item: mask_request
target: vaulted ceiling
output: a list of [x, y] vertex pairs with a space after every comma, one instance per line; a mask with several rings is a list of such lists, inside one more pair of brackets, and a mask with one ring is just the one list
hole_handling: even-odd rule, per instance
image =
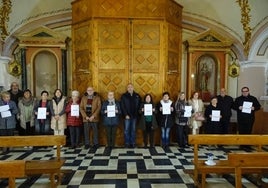
[[[183, 40], [195, 36], [195, 35], [208, 29], [208, 28], [212, 28], [221, 34], [226, 35], [235, 42], [238, 48], [242, 46], [244, 38], [244, 31], [241, 22], [241, 10], [237, 1], [235, 0], [174, 0], [183, 6]], [[12, 49], [12, 44], [14, 44], [15, 36], [29, 31], [41, 26], [46, 26], [64, 33], [66, 35], [71, 37], [71, 22], [72, 0], [11, 0], [12, 4], [12, 8], [8, 24], [8, 30], [10, 34], [6, 39], [2, 54], [8, 54]], [[266, 29], [268, 28], [268, 0], [249, 0], [250, 12], [250, 26], [252, 29], [252, 36], [253, 40]], [[105, 1], [113, 1], [111, 0], [102, 0]]]

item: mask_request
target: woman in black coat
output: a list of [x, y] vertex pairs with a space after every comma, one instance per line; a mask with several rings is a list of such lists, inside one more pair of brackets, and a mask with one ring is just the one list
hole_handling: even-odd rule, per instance
[[[220, 109], [217, 104], [217, 96], [211, 98], [211, 100], [210, 105], [206, 107], [205, 113], [206, 121], [207, 119], [206, 128], [206, 133], [211, 134], [221, 134], [222, 128], [222, 126], [220, 122], [221, 114]], [[215, 112], [219, 112], [218, 117], [214, 116], [213, 118], [212, 114], [213, 116], [213, 111]]]

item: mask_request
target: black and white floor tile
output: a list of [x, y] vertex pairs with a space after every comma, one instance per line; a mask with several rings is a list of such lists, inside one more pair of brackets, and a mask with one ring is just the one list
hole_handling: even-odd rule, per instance
[[[175, 145], [165, 149], [158, 146], [151, 148], [135, 148], [131, 149], [125, 148], [115, 148], [111, 150], [105, 147], [100, 147], [97, 149], [84, 149], [83, 147], [75, 149], [70, 149], [67, 147], [62, 147], [62, 155], [66, 160], [63, 169], [70, 171], [63, 176], [62, 184], [58, 188], [84, 188], [88, 187], [93, 188], [158, 188], [162, 187], [169, 188], [190, 188], [195, 187], [190, 173], [186, 173], [193, 169], [192, 161], [193, 159], [193, 147], [181, 149]], [[21, 148], [13, 148], [10, 152], [0, 155], [0, 160], [20, 159], [35, 160], [41, 160], [53, 158], [55, 155], [55, 150], [49, 147], [47, 148], [40, 148], [36, 150]], [[41, 175], [32, 177], [16, 179], [16, 186], [20, 188], [26, 188], [30, 187], [39, 188], [43, 188], [50, 187], [48, 175]], [[234, 187], [234, 180], [233, 175], [225, 175], [221, 177], [217, 175], [209, 174], [207, 180], [207, 187], [228, 188]], [[201, 157], [206, 159], [208, 153], [213, 153], [215, 158], [222, 159], [226, 158], [226, 153], [233, 150], [240, 150], [236, 147], [220, 147], [222, 148], [204, 146], [200, 149]], [[243, 177], [243, 187], [251, 188], [260, 187], [250, 178]], [[7, 180], [2, 179], [0, 182], [0, 187], [7, 187]]]

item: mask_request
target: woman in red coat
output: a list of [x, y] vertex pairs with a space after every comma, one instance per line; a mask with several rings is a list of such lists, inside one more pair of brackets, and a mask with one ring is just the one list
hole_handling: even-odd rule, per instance
[[67, 126], [69, 129], [71, 141], [71, 148], [74, 149], [79, 146], [80, 135], [80, 131], [82, 124], [82, 117], [80, 112], [79, 111], [80, 100], [78, 91], [74, 90], [73, 92], [72, 90], [72, 98], [68, 103], [65, 111], [67, 115]]

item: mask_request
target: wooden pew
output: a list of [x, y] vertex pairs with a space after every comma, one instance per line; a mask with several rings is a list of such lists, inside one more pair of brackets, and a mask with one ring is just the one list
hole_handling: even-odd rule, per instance
[[225, 174], [227, 174], [234, 173], [235, 169], [233, 166], [230, 166], [228, 160], [215, 160], [216, 164], [216, 165], [212, 166], [206, 165], [205, 162], [207, 160], [200, 160], [198, 154], [198, 149], [200, 145], [247, 145], [256, 146], [257, 148], [257, 152], [262, 151], [262, 146], [267, 145], [268, 145], [268, 135], [236, 135], [238, 134], [230, 135], [220, 135], [204, 134], [200, 134], [198, 135], [189, 135], [188, 139], [188, 143], [194, 146], [194, 161], [193, 159], [194, 167], [194, 181], [196, 186], [200, 186], [200, 182], [198, 180], [198, 175], [201, 174], [201, 187], [203, 188], [205, 187], [206, 179], [206, 175], [210, 173]]
[[247, 173], [251, 170], [253, 170], [255, 172], [257, 171], [255, 170], [260, 170], [259, 173], [262, 173], [263, 168], [264, 169], [268, 169], [268, 152], [256, 152], [254, 153], [229, 153], [228, 156], [229, 165], [235, 168], [235, 182], [236, 188], [242, 188], [241, 178], [243, 173]]
[[[23, 147], [28, 146], [39, 147], [56, 146], [56, 154], [55, 158], [47, 160], [29, 160], [25, 161], [25, 176], [44, 174], [49, 174], [50, 176], [50, 181], [51, 187], [56, 187], [61, 181], [62, 173], [61, 168], [64, 164], [65, 160], [61, 158], [60, 149], [61, 151], [61, 146], [65, 145], [66, 143], [66, 136], [62, 135], [45, 135], [41, 136], [0, 136], [0, 147]], [[0, 165], [0, 171], [2, 170]], [[58, 178], [56, 182], [56, 177]], [[11, 176], [12, 178], [12, 173]]]
[[25, 177], [25, 161], [23, 160], [16, 160], [12, 161], [0, 161], [0, 178], [8, 178], [9, 180], [9, 188], [15, 188], [15, 178], [18, 178]]

